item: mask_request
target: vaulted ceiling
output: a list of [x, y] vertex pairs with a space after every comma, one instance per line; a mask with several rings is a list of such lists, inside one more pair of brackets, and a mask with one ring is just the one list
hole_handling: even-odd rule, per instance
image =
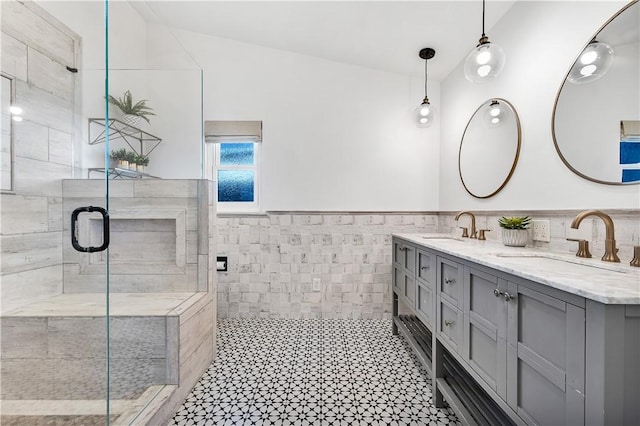
[[[298, 53], [369, 68], [423, 77], [424, 61], [417, 56], [422, 47], [433, 47], [437, 52], [435, 58], [429, 61], [429, 79], [442, 80], [455, 68], [477, 42], [482, 32], [482, 1], [372, 1], [148, 1], [131, 3], [146, 20], [181, 29]], [[486, 16], [486, 33], [491, 36], [490, 28], [514, 5], [515, 0], [501, 1], [487, 1]]]

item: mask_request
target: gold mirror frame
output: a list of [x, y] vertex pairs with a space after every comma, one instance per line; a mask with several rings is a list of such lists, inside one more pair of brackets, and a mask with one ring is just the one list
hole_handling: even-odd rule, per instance
[[[521, 126], [518, 113], [513, 105], [505, 99], [501, 98], [490, 98], [482, 103], [474, 112], [468, 122], [463, 133], [460, 144], [458, 156], [458, 164], [459, 176], [462, 184], [466, 191], [475, 198], [482, 199], [490, 198], [500, 192], [507, 184], [511, 178], [515, 170], [519, 157], [521, 146]], [[492, 101], [496, 101], [507, 104], [514, 116], [517, 133], [517, 142], [515, 155], [510, 169], [506, 177], [500, 186], [493, 192], [487, 195], [479, 195], [472, 192], [464, 181], [461, 162], [462, 151], [464, 140], [470, 125], [474, 119], [482, 109]]]
[[584, 179], [600, 184], [622, 186], [636, 185], [640, 184], [640, 181], [630, 182], [629, 183], [605, 181], [588, 176], [574, 168], [568, 161], [562, 153], [558, 144], [555, 131], [556, 127], [556, 112], [561, 93], [568, 81], [568, 77], [575, 63], [580, 57], [585, 48], [592, 41], [614, 20], [628, 9], [638, 3], [639, 0], [633, 0], [622, 8], [609, 19], [598, 29], [590, 40], [584, 46], [580, 51], [572, 63], [558, 91], [556, 96], [552, 113], [551, 130], [555, 149], [561, 160], [567, 168], [577, 175]]

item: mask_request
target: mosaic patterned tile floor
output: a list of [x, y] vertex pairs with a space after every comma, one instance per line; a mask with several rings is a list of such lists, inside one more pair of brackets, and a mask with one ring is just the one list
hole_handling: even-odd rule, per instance
[[170, 423], [171, 426], [198, 425], [460, 425], [451, 409], [437, 409], [431, 402], [430, 379], [401, 337], [391, 335], [391, 320], [309, 319], [296, 320], [242, 319], [219, 319], [218, 352], [216, 360], [191, 392]]

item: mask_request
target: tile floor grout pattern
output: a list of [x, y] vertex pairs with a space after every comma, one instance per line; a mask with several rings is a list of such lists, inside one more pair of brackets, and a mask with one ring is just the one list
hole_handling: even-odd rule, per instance
[[391, 336], [391, 321], [382, 319], [223, 319], [218, 321], [218, 353], [215, 361], [192, 390], [169, 424], [170, 426], [207, 425], [460, 425], [450, 408], [438, 409], [433, 405], [431, 395], [431, 380], [401, 336]]

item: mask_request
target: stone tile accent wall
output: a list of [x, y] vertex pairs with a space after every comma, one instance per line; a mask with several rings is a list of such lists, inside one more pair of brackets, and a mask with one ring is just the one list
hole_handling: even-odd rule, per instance
[[[218, 272], [218, 317], [322, 318], [388, 318], [391, 314], [391, 234], [403, 232], [425, 232], [460, 233], [458, 226], [468, 226], [468, 217], [464, 216], [457, 224], [454, 219], [456, 212], [401, 214], [328, 213], [312, 214], [304, 213], [269, 213], [265, 215], [221, 215], [218, 220], [218, 255], [229, 255], [229, 272]], [[566, 241], [566, 237], [590, 239], [592, 257], [601, 257], [604, 251], [604, 226], [600, 219], [591, 217], [584, 220], [578, 231], [570, 230], [570, 223], [579, 211], [531, 211], [475, 212], [477, 229], [490, 229], [486, 238], [499, 241], [501, 237], [497, 220], [500, 216], [529, 215], [535, 218], [551, 220], [551, 243], [529, 241], [528, 247], [547, 248], [554, 251], [575, 253], [578, 243]], [[640, 245], [640, 211], [607, 210], [615, 224], [617, 246], [621, 260], [627, 263], [632, 259], [633, 245]], [[314, 280], [320, 280], [319, 286], [314, 284]]]
[[218, 216], [218, 255], [228, 255], [229, 272], [218, 272], [218, 317], [311, 318], [389, 318], [391, 314], [391, 234], [398, 232], [436, 232], [438, 228], [437, 214], [349, 214], [270, 213], [262, 216]]

